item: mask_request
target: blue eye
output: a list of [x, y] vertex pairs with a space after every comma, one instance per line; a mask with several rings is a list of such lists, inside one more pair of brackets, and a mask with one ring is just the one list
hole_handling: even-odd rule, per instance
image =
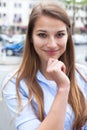
[[47, 35], [43, 33], [39, 33], [38, 36], [42, 38], [46, 38], [47, 36]]

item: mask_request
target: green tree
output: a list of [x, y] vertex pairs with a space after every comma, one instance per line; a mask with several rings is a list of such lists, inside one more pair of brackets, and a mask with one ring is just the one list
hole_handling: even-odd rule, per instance
[[86, 17], [85, 20], [86, 18], [85, 23], [83, 19], [82, 20], [82, 21], [84, 25], [84, 27], [87, 27], [87, 0], [62, 0], [65, 4], [66, 5], [72, 5], [73, 7], [73, 14], [72, 25], [73, 29], [72, 27], [72, 32], [75, 33], [75, 22], [76, 10], [76, 6], [82, 5], [80, 6], [84, 7], [82, 6], [86, 7], [84, 8], [86, 13]]

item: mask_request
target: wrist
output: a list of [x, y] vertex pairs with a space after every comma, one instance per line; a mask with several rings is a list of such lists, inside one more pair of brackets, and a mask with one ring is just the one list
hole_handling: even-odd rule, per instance
[[63, 93], [66, 94], [64, 93], [69, 94], [70, 88], [70, 86], [64, 87], [66, 86], [61, 86], [63, 87], [59, 87], [58, 92], [59, 93]]

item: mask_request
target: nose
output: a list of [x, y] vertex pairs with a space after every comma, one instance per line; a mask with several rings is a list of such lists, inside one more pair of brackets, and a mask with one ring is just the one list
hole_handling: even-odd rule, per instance
[[49, 48], [53, 48], [52, 49], [57, 47], [57, 42], [55, 38], [56, 37], [50, 37], [48, 40], [47, 45]]

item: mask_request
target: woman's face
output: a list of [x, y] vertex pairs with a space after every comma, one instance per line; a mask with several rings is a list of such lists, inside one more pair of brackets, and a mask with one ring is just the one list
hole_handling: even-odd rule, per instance
[[52, 58], [59, 59], [60, 56], [65, 52], [66, 48], [67, 41], [68, 37], [67, 31], [65, 23], [64, 23], [61, 21], [57, 19], [45, 16], [40, 16], [42, 17], [38, 18], [35, 24], [35, 26], [33, 31], [32, 40], [33, 38], [33, 43], [35, 50], [39, 57], [42, 64], [45, 62], [47, 62], [49, 58]]

